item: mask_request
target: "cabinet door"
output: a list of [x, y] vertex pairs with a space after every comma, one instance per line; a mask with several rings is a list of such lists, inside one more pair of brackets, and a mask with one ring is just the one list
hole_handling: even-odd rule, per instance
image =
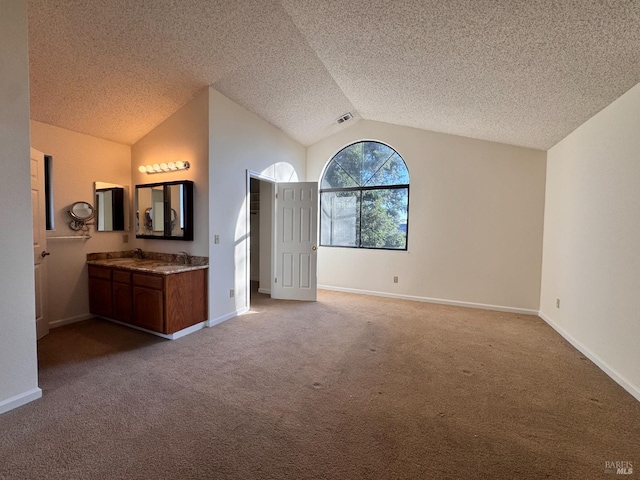
[[112, 297], [111, 280], [109, 279], [90, 277], [89, 280], [89, 290], [90, 312], [97, 315], [108, 317], [112, 317]]
[[134, 285], [133, 288], [133, 317], [132, 322], [142, 327], [155, 331], [164, 333], [164, 316], [163, 306], [164, 296], [163, 291]]
[[207, 272], [205, 269], [167, 275], [166, 279], [165, 296], [165, 305], [166, 333], [173, 333], [203, 321], [207, 320]]
[[132, 300], [132, 288], [130, 284], [128, 284], [113, 282], [113, 319], [125, 322], [131, 322], [132, 318], [133, 301]]

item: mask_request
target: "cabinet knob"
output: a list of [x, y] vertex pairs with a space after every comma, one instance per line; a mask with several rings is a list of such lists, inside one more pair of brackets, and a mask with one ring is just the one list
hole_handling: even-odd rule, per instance
[[43, 258], [51, 254], [49, 253], [51, 252], [43, 251], [41, 253], [41, 257], [43, 257]]

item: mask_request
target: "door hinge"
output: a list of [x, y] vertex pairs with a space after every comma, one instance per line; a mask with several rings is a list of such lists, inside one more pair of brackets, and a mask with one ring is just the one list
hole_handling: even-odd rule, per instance
[[277, 276], [275, 279], [275, 283], [277, 283]]
[[278, 199], [278, 193], [276, 193], [275, 196], [276, 199]]

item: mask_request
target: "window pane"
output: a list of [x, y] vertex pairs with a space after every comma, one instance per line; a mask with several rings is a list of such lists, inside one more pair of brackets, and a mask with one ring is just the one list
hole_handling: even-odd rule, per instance
[[339, 246], [407, 250], [408, 200], [409, 173], [404, 161], [393, 148], [376, 141], [361, 141], [344, 148], [331, 159], [321, 180], [321, 223], [320, 244], [326, 246]]
[[376, 174], [382, 165], [386, 163], [395, 152], [393, 149], [381, 143], [375, 142], [365, 142], [364, 145], [363, 160], [360, 181], [360, 185], [362, 186], [368, 183], [371, 178]]
[[345, 188], [358, 186], [352, 177], [343, 169], [337, 163], [332, 161], [327, 168], [323, 177], [321, 185], [321, 188]]
[[361, 174], [363, 155], [363, 143], [356, 143], [358, 144], [350, 145], [341, 151], [332, 159], [332, 163], [338, 163], [342, 168], [353, 180], [356, 185], [353, 186], [361, 186]]
[[360, 213], [360, 196], [359, 192], [327, 192], [321, 194], [321, 245], [332, 246], [358, 246], [358, 234]]
[[403, 188], [393, 189], [367, 190], [362, 192], [362, 213], [361, 246], [367, 248], [405, 249], [407, 236], [408, 188]]
[[367, 186], [388, 185], [394, 185], [409, 184], [409, 174], [403, 159], [396, 153], [394, 153], [378, 172], [367, 182]]
[[46, 230], [55, 230], [54, 219], [53, 190], [53, 161], [52, 156], [46, 155], [44, 157], [45, 194], [45, 212]]

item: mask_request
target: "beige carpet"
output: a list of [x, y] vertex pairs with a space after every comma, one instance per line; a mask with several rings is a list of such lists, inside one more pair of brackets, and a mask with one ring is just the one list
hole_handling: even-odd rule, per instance
[[[54, 330], [39, 343], [41, 399], [0, 416], [0, 480], [11, 479], [567, 479], [638, 478], [640, 469], [640, 404], [536, 317], [320, 291], [318, 303], [281, 302], [255, 295], [251, 313], [172, 342], [101, 320], [90, 320]], [[635, 474], [623, 477], [605, 473], [606, 461], [632, 461]]]

